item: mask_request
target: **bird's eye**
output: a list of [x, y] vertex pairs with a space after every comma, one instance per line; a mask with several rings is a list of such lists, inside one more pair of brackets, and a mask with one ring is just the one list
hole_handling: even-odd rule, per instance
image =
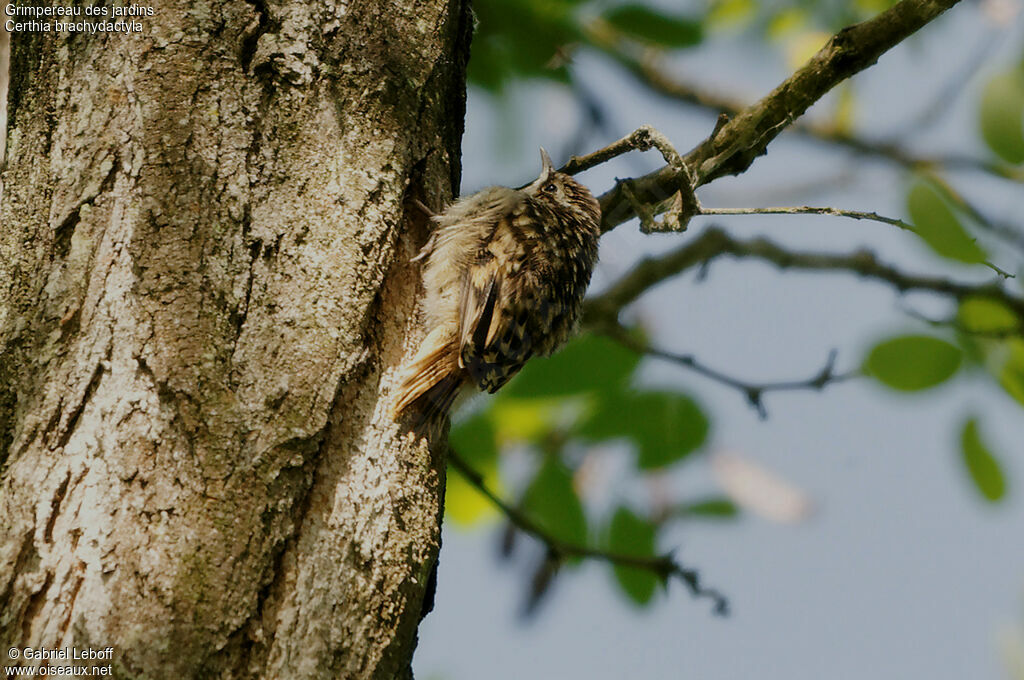
[[543, 191], [550, 193], [554, 193], [557, 189], [556, 184], [554, 183], [549, 183], [543, 187]]

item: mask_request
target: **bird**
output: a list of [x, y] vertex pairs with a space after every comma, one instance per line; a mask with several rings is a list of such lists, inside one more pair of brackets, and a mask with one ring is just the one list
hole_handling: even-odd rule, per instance
[[397, 420], [407, 414], [415, 414], [415, 428], [445, 419], [457, 397], [468, 385], [492, 394], [503, 386], [534, 356], [549, 356], [567, 341], [578, 325], [583, 301], [597, 258], [602, 213], [598, 202], [584, 184], [555, 169], [547, 152], [541, 147], [542, 170], [535, 181], [517, 188], [494, 186], [460, 199], [432, 219], [437, 225], [423, 248], [412, 261], [422, 262], [423, 301], [427, 328], [425, 339], [403, 372], [391, 415]]

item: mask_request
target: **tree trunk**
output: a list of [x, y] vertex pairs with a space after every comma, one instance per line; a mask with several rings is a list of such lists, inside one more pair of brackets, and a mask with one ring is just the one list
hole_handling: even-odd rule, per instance
[[114, 675], [132, 677], [392, 678], [408, 674], [426, 584], [438, 552], [443, 469], [439, 454], [390, 422], [396, 371], [418, 340], [416, 267], [406, 263], [426, 234], [426, 220], [407, 199], [440, 206], [457, 186], [470, 18], [464, 0], [282, 2], [199, 2], [162, 2], [139, 34], [21, 33], [13, 35], [6, 165], [0, 209], [0, 624], [3, 646], [113, 648]]

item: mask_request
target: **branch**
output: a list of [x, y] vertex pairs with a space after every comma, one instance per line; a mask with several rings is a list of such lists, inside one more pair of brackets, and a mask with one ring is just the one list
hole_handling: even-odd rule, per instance
[[[889, 224], [916, 233], [914, 226], [900, 219], [882, 216], [874, 212], [853, 211], [827, 207], [801, 206], [797, 207], [729, 208], [720, 209], [703, 207], [690, 188], [691, 183], [690, 180], [676, 191], [674, 204], [667, 210], [672, 219], [667, 219], [660, 223], [653, 221], [654, 207], [642, 204], [634, 193], [630, 182], [623, 183], [622, 190], [640, 217], [642, 230], [646, 233], [657, 231], [681, 231], [685, 229], [691, 217], [698, 215], [718, 215], [797, 214], [830, 215]], [[670, 167], [680, 168], [683, 172], [687, 170], [679, 154], [664, 135], [651, 126], [644, 125], [629, 135], [597, 151], [581, 157], [573, 156], [559, 171], [571, 174], [578, 173], [634, 150], [645, 151], [656, 147]], [[992, 264], [985, 263], [1005, 278], [1013, 277]]]
[[[641, 57], [634, 56], [622, 48], [620, 36], [614, 28], [599, 20], [595, 20], [586, 26], [588, 39], [644, 83], [653, 91], [666, 97], [730, 117], [738, 116], [747, 106], [739, 99], [713, 92], [701, 86], [683, 81], [668, 74], [648, 49]], [[912, 154], [897, 144], [881, 140], [875, 141], [856, 136], [833, 125], [800, 120], [789, 127], [790, 131], [817, 141], [843, 147], [859, 155], [870, 156], [894, 163], [910, 169], [924, 169], [940, 167], [978, 171], [1015, 182], [1024, 182], [1024, 172], [1017, 168], [975, 157], [958, 155], [930, 156]]]
[[638, 338], [616, 320], [605, 319], [592, 325], [592, 330], [604, 334], [634, 352], [673, 362], [714, 381], [740, 391], [762, 420], [769, 416], [763, 398], [766, 393], [775, 391], [822, 390], [828, 385], [845, 381], [860, 375], [859, 371], [835, 373], [836, 351], [831, 351], [824, 366], [813, 376], [807, 380], [757, 383], [740, 380], [700, 363], [692, 355], [673, 353], [654, 347]]
[[559, 171], [568, 174], [576, 174], [591, 168], [634, 150], [645, 151], [655, 147], [659, 150], [667, 164], [671, 167], [682, 168], [683, 162], [677, 151], [663, 134], [653, 127], [648, 125], [643, 125], [627, 136], [599, 150], [581, 157], [574, 155]]
[[551, 535], [529, 517], [497, 496], [486, 484], [482, 476], [463, 460], [454, 449], [449, 448], [448, 454], [450, 463], [463, 477], [503, 513], [514, 526], [543, 543], [550, 554], [559, 559], [578, 557], [602, 561], [613, 565], [640, 569], [652, 572], [664, 582], [674, 576], [679, 578], [695, 598], [702, 597], [712, 600], [715, 614], [728, 615], [728, 601], [718, 590], [701, 586], [698, 571], [683, 566], [670, 555], [650, 557], [632, 556], [564, 542]]
[[[903, 0], [888, 10], [867, 21], [842, 29], [804, 66], [759, 102], [739, 112], [733, 119], [718, 126], [712, 135], [683, 158], [685, 168], [665, 167], [629, 182], [633, 194], [640, 202], [658, 207], [688, 183], [694, 190], [718, 177], [744, 172], [777, 135], [837, 84], [875, 63], [880, 56], [960, 0]], [[600, 197], [605, 232], [637, 216], [636, 203], [625, 196], [622, 181]]]
[[[867, 220], [896, 226], [904, 230], [917, 233], [916, 227], [902, 220], [883, 216], [873, 212], [852, 211], [827, 207], [813, 207], [809, 206], [791, 207], [736, 208], [716, 209], [707, 209], [702, 207], [697, 203], [698, 210], [696, 214], [703, 215], [747, 215], [770, 214], [784, 214], [797, 215], [802, 214], [839, 216], [859, 220]], [[990, 268], [1003, 279], [1016, 278], [1013, 274], [1008, 273], [990, 261], [979, 262]], [[981, 215], [974, 214], [976, 220]]]
[[763, 238], [747, 240], [736, 239], [714, 226], [682, 246], [662, 256], [645, 259], [602, 294], [588, 300], [584, 309], [584, 322], [599, 325], [603, 319], [617, 318], [619, 312], [653, 286], [692, 267], [706, 264], [723, 255], [731, 255], [738, 258], [755, 258], [770, 262], [783, 269], [787, 268], [815, 271], [845, 271], [888, 283], [902, 293], [913, 290], [935, 292], [961, 301], [973, 295], [1001, 302], [1024, 322], [1024, 298], [1009, 292], [997, 282], [972, 284], [936, 277], [907, 274], [890, 265], [880, 262], [872, 251], [862, 250], [847, 254], [838, 254], [789, 251]]

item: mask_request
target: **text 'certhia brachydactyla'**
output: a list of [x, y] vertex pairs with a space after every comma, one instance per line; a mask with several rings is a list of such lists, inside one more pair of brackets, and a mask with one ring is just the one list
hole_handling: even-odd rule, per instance
[[429, 331], [412, 363], [406, 368], [394, 413], [417, 412], [419, 424], [448, 413], [461, 387], [471, 384], [491, 394], [504, 385], [533, 356], [551, 354], [568, 339], [579, 319], [583, 299], [596, 261], [600, 231], [600, 206], [589, 190], [570, 176], [556, 171], [542, 148], [543, 169], [535, 181], [521, 188], [491, 187], [458, 201], [434, 219], [438, 226], [416, 259], [424, 259], [425, 308]]

